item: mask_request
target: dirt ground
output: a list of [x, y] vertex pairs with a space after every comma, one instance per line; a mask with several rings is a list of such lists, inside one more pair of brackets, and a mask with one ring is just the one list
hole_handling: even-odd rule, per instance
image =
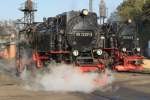
[[[15, 76], [13, 72], [12, 74], [11, 71], [4, 68], [2, 68], [2, 63], [0, 66], [1, 67], [0, 74], [0, 100], [150, 100], [150, 75], [146, 75], [129, 73], [113, 73], [115, 80], [111, 85], [107, 87], [106, 91], [96, 91], [91, 93], [73, 92], [59, 92], [41, 91], [29, 90], [25, 88], [24, 81]], [[144, 67], [146, 68], [150, 68], [150, 60], [146, 59], [144, 61]]]
[[116, 73], [115, 76], [115, 82], [110, 86], [108, 90], [101, 92], [103, 91], [96, 91], [91, 93], [73, 92], [59, 92], [41, 91], [36, 91], [28, 90], [23, 87], [23, 81], [10, 75], [0, 74], [0, 100], [150, 100], [150, 88], [149, 83], [150, 85], [150, 79], [149, 75], [140, 75], [132, 74], [120, 73]]
[[143, 62], [144, 63], [143, 66], [145, 68], [149, 68], [150, 70], [150, 59], [144, 59]]

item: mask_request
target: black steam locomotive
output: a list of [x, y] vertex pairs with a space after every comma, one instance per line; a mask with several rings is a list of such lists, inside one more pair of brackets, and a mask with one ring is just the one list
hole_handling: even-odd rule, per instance
[[[104, 56], [103, 51], [102, 49], [105, 44], [104, 36], [101, 32], [97, 21], [97, 17], [96, 13], [92, 12], [88, 12], [88, 10], [84, 9], [81, 11], [74, 11], [66, 12], [55, 17], [50, 17], [46, 19], [45, 18], [43, 23], [38, 23], [32, 27], [31, 27], [26, 31], [25, 32], [27, 39], [25, 43], [23, 44], [27, 44], [30, 48], [30, 52], [32, 52], [29, 56], [32, 54], [32, 57], [36, 67], [40, 68], [44, 66], [48, 63], [52, 63], [53, 62], [58, 63], [62, 63], [73, 64], [78, 67], [84, 71], [98, 70], [102, 70], [104, 69], [104, 65], [101, 60]], [[18, 57], [20, 59], [19, 63], [21, 61], [23, 52], [22, 54], [21, 52]], [[22, 69], [23, 65], [22, 67], [20, 63], [18, 69]]]

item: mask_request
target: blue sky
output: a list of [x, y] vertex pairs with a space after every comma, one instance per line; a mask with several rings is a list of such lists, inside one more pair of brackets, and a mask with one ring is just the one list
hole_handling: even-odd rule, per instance
[[[36, 21], [41, 21], [43, 17], [55, 16], [56, 15], [60, 13], [72, 10], [80, 10], [84, 8], [88, 8], [88, 1], [90, 0], [32, 0], [35, 1], [37, 3], [38, 11], [35, 15]], [[0, 20], [14, 19], [12, 20], [18, 19], [22, 17], [23, 17], [23, 13], [22, 13], [18, 10], [22, 3], [26, 1], [24, 0], [1, 0], [0, 9]], [[109, 16], [123, 0], [105, 0], [106, 2], [106, 3], [108, 10], [109, 14]], [[100, 0], [93, 0], [93, 10], [98, 13], [98, 9], [99, 9], [98, 7]]]

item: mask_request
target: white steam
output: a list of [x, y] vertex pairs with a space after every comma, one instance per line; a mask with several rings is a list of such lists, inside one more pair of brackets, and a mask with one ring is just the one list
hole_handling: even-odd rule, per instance
[[112, 76], [107, 74], [108, 73], [107, 70], [105, 74], [93, 73], [84, 73], [80, 72], [78, 68], [70, 65], [60, 65], [56, 66], [52, 65], [54, 66], [49, 66], [49, 72], [43, 75], [39, 75], [34, 79], [34, 83], [32, 78], [32, 83], [27, 85], [26, 88], [32, 90], [52, 91], [55, 92], [82, 92], [89, 93], [94, 91], [97, 90], [101, 89], [106, 86], [110, 84], [113, 80]]
[[90, 92], [94, 90], [92, 89], [96, 89], [95, 88], [93, 84], [93, 80], [95, 76], [96, 78], [97, 74], [85, 74], [85, 75], [80, 72], [74, 68], [71, 68], [73, 67], [62, 65], [64, 66], [58, 67], [60, 66], [53, 68], [51, 73], [43, 76], [40, 81], [40, 84], [43, 86], [44, 90], [51, 91], [77, 91]]

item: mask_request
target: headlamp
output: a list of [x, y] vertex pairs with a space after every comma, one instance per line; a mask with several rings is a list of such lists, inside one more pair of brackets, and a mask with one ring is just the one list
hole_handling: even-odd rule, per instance
[[128, 23], [132, 23], [132, 20], [130, 19], [128, 19]]
[[98, 56], [102, 55], [103, 51], [100, 49], [99, 49], [96, 51], [97, 55], [100, 55]]
[[74, 56], [78, 56], [79, 55], [79, 51], [78, 50], [74, 50], [73, 53]]
[[89, 12], [87, 9], [83, 9], [82, 12], [83, 15], [86, 16], [90, 13]]
[[125, 52], [128, 50], [126, 48], [122, 48], [122, 51]]
[[141, 48], [136, 48], [136, 49], [139, 53], [141, 50]]
[[106, 38], [103, 36], [99, 37], [103, 40]]

